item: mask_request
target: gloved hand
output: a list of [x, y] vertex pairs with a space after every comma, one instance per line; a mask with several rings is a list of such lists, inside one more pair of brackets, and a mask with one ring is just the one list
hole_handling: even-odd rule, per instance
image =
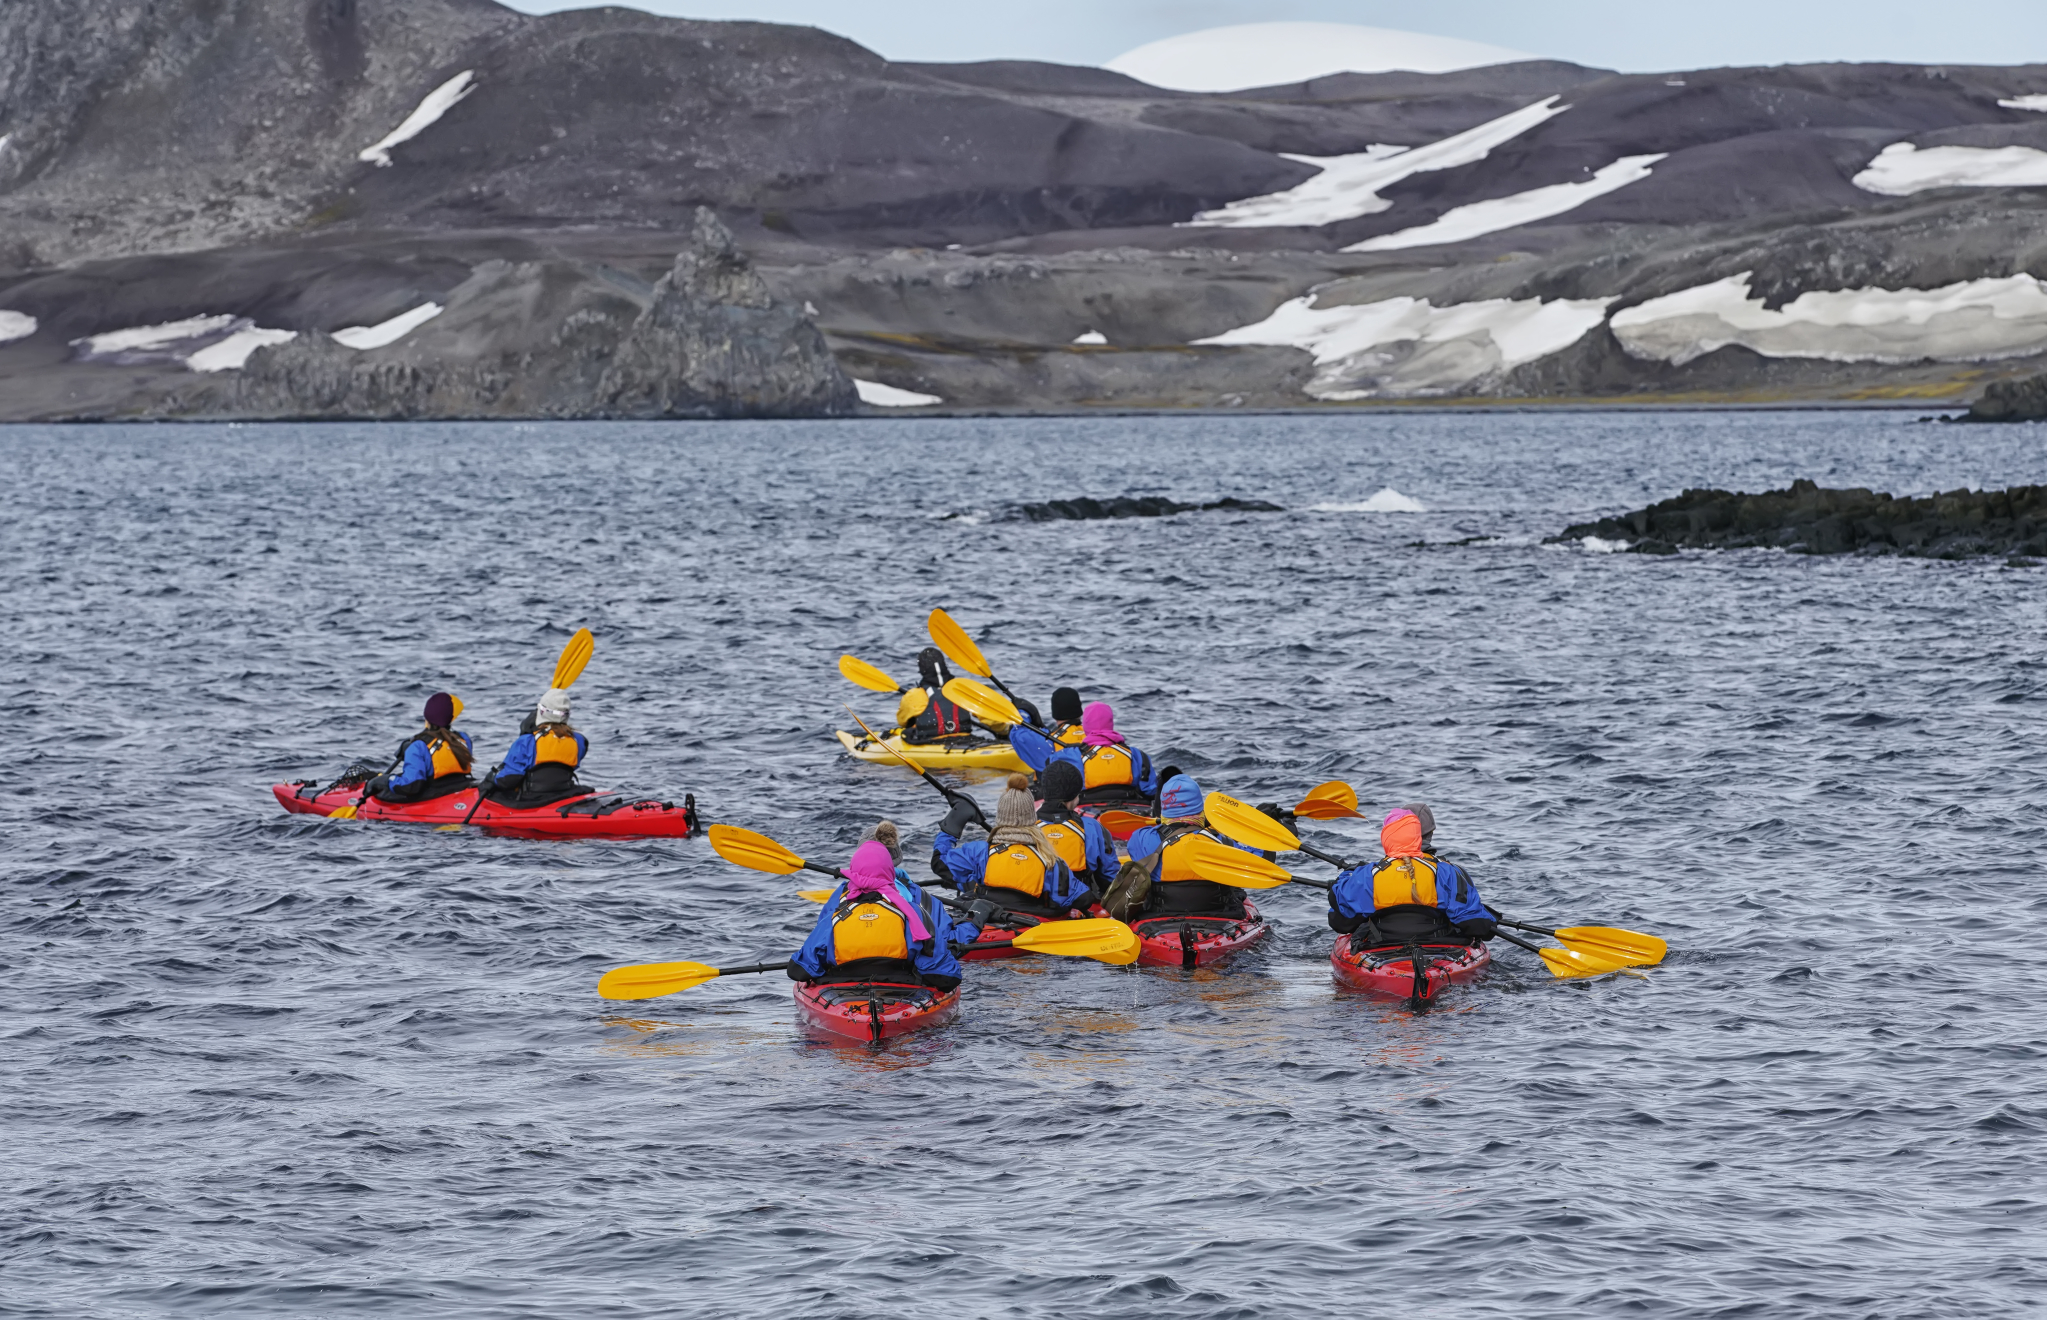
[[812, 979], [811, 975], [792, 959], [786, 965], [785, 971], [790, 980], [802, 983], [809, 983]]
[[955, 888], [957, 883], [955, 878], [950, 872], [937, 850], [935, 848], [931, 854], [930, 868], [935, 878], [934, 883], [940, 887]]
[[1476, 918], [1459, 924], [1458, 930], [1468, 938], [1483, 941], [1491, 941], [1498, 934], [1495, 922], [1485, 918]]
[[951, 806], [941, 826], [942, 831], [955, 839], [959, 838], [966, 825], [977, 822], [986, 827], [986, 820], [976, 802], [964, 794], [951, 795]]
[[1038, 708], [1028, 700], [1019, 698], [1014, 702], [1019, 712], [1023, 714], [1031, 725], [1041, 729], [1046, 727], [1044, 719]]
[[1297, 832], [1297, 817], [1295, 813], [1282, 807], [1275, 803], [1263, 803], [1257, 805], [1256, 810], [1288, 828]]
[[378, 796], [384, 793], [389, 787], [390, 780], [388, 775], [377, 775], [368, 782], [367, 790], [371, 796]]
[[982, 898], [973, 901], [968, 907], [965, 919], [977, 927], [986, 926], [1002, 909], [992, 900]]

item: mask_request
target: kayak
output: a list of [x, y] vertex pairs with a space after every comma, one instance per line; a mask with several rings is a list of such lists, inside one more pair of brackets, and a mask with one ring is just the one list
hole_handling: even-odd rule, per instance
[[1192, 968], [1215, 962], [1255, 943], [1270, 933], [1270, 927], [1260, 919], [1255, 904], [1245, 901], [1246, 918], [1159, 915], [1130, 922], [1143, 944], [1138, 960], [1138, 965]]
[[905, 760], [924, 769], [975, 769], [1027, 771], [1028, 767], [1006, 741], [983, 739], [963, 739], [953, 742], [928, 744], [906, 743], [897, 735], [886, 735], [879, 741], [840, 730], [836, 734], [849, 753], [864, 761], [893, 764], [902, 764], [888, 749], [893, 748]]
[[[494, 834], [536, 838], [577, 837], [621, 838], [638, 837], [688, 838], [697, 832], [699, 824], [693, 795], [686, 795], [681, 806], [654, 800], [630, 800], [596, 792], [527, 809], [486, 800], [469, 823]], [[476, 802], [477, 789], [468, 790], [420, 802], [394, 803], [363, 797], [357, 819], [396, 821], [437, 826], [461, 824]], [[327, 816], [362, 797], [360, 785], [319, 792], [317, 786], [309, 781], [296, 784], [274, 784], [272, 793], [288, 813]]]
[[862, 983], [796, 985], [795, 1004], [806, 1026], [841, 1039], [871, 1043], [951, 1022], [957, 1014], [960, 997], [958, 988], [942, 992], [928, 986], [899, 983]]
[[[1334, 982], [1346, 989], [1374, 992], [1409, 1000], [1415, 996], [1416, 984], [1412, 958], [1405, 946], [1384, 946], [1353, 953], [1348, 934], [1338, 938], [1330, 956]], [[1448, 983], [1471, 979], [1491, 964], [1490, 953], [1484, 944], [1423, 944], [1419, 945], [1425, 967], [1421, 998], [1425, 1001], [1435, 998]]]

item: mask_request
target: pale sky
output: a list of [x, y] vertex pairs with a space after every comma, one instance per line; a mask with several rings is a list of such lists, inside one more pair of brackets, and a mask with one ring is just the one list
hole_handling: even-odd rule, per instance
[[[1287, 20], [1336, 21], [1458, 37], [1602, 67], [1647, 71], [1738, 65], [1846, 61], [2002, 64], [2047, 63], [2047, 0], [1570, 0], [1032, 0], [1003, 4], [980, 0], [641, 0], [631, 8], [695, 18], [742, 18], [814, 25], [851, 38], [892, 59], [942, 61], [1018, 58], [1098, 65], [1143, 42], [1225, 24]], [[573, 7], [577, 0], [511, 0], [513, 7], [534, 12]]]

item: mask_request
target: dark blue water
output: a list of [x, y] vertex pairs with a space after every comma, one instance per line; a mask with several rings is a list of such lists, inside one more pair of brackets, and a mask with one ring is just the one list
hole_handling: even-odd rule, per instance
[[[1648, 558], [1539, 544], [1564, 524], [1704, 485], [1776, 488], [1799, 476], [1902, 493], [2047, 480], [2047, 448], [2032, 429], [1927, 427], [1882, 414], [1400, 416], [736, 425], [0, 428], [8, 494], [0, 531], [0, 673], [13, 765], [0, 798], [0, 1316], [1306, 1316], [1984, 1316], [2047, 1307], [2043, 746], [2042, 574], [2006, 566], [1735, 553]], [[460, 693], [483, 755], [496, 760], [573, 628], [595, 629], [597, 656], [574, 691], [598, 783], [675, 798], [835, 861], [883, 814], [925, 846], [943, 803], [904, 771], [849, 762], [832, 739], [843, 700], [887, 714], [833, 671], [842, 650], [905, 673], [935, 604], [970, 628], [1012, 686], [1109, 698], [1139, 745], [1255, 802], [1347, 777], [1370, 808], [1422, 798], [1496, 907], [1535, 921], [1614, 923], [1667, 936], [1670, 959], [1639, 975], [1560, 983], [1517, 949], [1429, 1014], [1333, 991], [1319, 896], [1274, 892], [1275, 939], [1226, 967], [1185, 973], [1047, 960], [976, 966], [956, 1026], [868, 1051], [807, 1040], [781, 978], [739, 978], [636, 1006], [596, 998], [599, 972], [635, 961], [782, 957], [813, 919], [794, 882], [736, 870], [693, 842], [533, 842], [284, 816], [266, 787], [388, 752], [435, 688]], [[1289, 511], [1076, 525], [1003, 521], [1018, 500], [1124, 493], [1268, 498]], [[1391, 486], [1426, 513], [1343, 512]], [[1355, 823], [1314, 832], [1331, 851], [1370, 847]]]

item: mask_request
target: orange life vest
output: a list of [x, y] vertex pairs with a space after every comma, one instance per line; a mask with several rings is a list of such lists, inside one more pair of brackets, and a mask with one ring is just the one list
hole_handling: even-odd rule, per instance
[[435, 778], [468, 773], [453, 748], [454, 734], [444, 736], [436, 734], [427, 740], [427, 747], [431, 760], [431, 775]]
[[1090, 748], [1084, 753], [1082, 765], [1084, 790], [1113, 785], [1130, 785], [1135, 783], [1136, 757], [1126, 746], [1119, 744], [1107, 744]]
[[983, 885], [1015, 891], [1035, 897], [1043, 895], [1047, 886], [1048, 868], [1032, 848], [1019, 844], [1013, 844], [997, 851], [991, 849], [983, 874]]
[[1057, 745], [1063, 747], [1078, 747], [1083, 745], [1085, 732], [1080, 723], [1061, 722], [1053, 724], [1048, 737]]
[[1214, 842], [1225, 842], [1197, 824], [1188, 826], [1166, 826], [1161, 829], [1162, 834], [1169, 830], [1173, 831], [1173, 835], [1163, 848], [1163, 856], [1156, 879], [1162, 884], [1207, 879], [1193, 867], [1191, 860], [1192, 849], [1187, 843], [1196, 836], [1205, 837]]
[[1087, 841], [1084, 820], [1076, 818], [1041, 824], [1042, 830], [1055, 853], [1077, 876], [1087, 871]]
[[1438, 906], [1435, 861], [1425, 857], [1385, 859], [1373, 873], [1373, 904], [1375, 910], [1398, 906]]
[[554, 726], [541, 726], [535, 729], [534, 765], [557, 764], [573, 769], [579, 764], [580, 752], [575, 734], [556, 731]]
[[910, 956], [907, 921], [894, 907], [875, 898], [867, 898], [860, 901], [842, 904], [835, 918], [832, 949], [834, 964], [842, 966], [862, 959], [877, 958], [908, 960]]

